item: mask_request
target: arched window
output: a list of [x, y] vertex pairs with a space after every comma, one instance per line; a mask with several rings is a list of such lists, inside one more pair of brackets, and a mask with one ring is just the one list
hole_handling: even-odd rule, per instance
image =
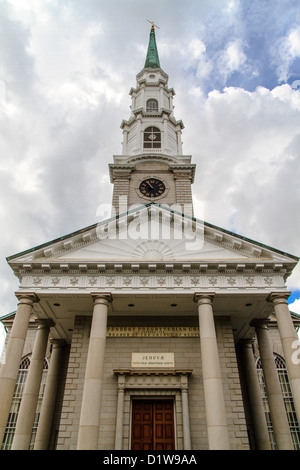
[[[289, 424], [295, 450], [300, 450], [300, 427], [297, 418], [292, 394], [289, 381], [285, 360], [280, 356], [274, 353], [274, 358], [284, 401]], [[267, 397], [262, 367], [261, 359], [258, 357], [257, 364], [257, 370], [259, 381], [261, 387], [266, 418], [269, 434], [271, 445], [273, 449], [276, 449], [276, 445], [274, 437], [269, 407]]]
[[147, 99], [146, 107], [146, 111], [149, 112], [158, 111], [158, 101], [154, 99], [149, 99], [148, 101]]
[[[4, 436], [2, 446], [2, 450], [10, 450], [12, 445], [13, 438], [15, 433], [16, 424], [25, 384], [31, 360], [31, 356], [30, 355], [23, 358], [20, 365], [18, 374], [13, 398]], [[43, 373], [36, 412], [33, 426], [30, 447], [31, 450], [33, 447], [35, 438], [37, 430], [38, 421], [40, 413], [40, 409], [45, 385], [48, 368], [48, 363], [45, 358]]]
[[161, 148], [161, 134], [160, 130], [156, 127], [151, 126], [144, 130], [144, 148], [150, 149], [154, 149]]

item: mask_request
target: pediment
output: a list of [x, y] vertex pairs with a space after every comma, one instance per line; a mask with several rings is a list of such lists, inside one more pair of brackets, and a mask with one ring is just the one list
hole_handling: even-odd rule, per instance
[[79, 248], [65, 252], [56, 258], [62, 261], [117, 261], [175, 261], [188, 260], [193, 261], [226, 260], [248, 260], [249, 257], [214, 244], [204, 240], [197, 240], [193, 243], [174, 239], [170, 240], [154, 239], [141, 239], [137, 241], [132, 239], [122, 240], [124, 239], [117, 240], [105, 239], [107, 240], [95, 241]]
[[246, 263], [254, 263], [258, 266], [271, 262], [279, 268], [288, 263], [291, 269], [297, 264], [298, 258], [284, 253], [227, 231], [220, 228], [154, 204], [151, 204], [122, 215], [108, 219], [92, 226], [15, 256], [8, 258], [9, 265], [29, 266], [33, 263], [39, 263], [43, 266], [48, 266], [52, 264], [84, 263], [129, 262], [187, 262], [204, 264], [217, 263], [226, 265], [232, 263], [242, 266]]

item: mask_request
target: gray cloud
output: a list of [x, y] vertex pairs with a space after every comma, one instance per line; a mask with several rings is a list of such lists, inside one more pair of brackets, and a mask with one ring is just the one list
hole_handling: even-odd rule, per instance
[[[156, 34], [162, 68], [170, 75], [170, 85], [175, 88], [175, 117], [184, 121], [186, 127], [183, 132], [184, 152], [192, 155], [197, 167], [194, 195], [196, 201], [204, 201], [205, 220], [299, 256], [299, 135], [300, 93], [286, 84], [270, 90], [267, 83], [277, 83], [280, 63], [275, 65], [271, 36], [262, 43], [264, 49], [255, 58], [251, 40], [265, 26], [276, 41], [285, 44], [294, 25], [295, 9], [291, 0], [283, 3], [275, 0], [270, 7], [259, 8], [260, 3], [227, 1], [191, 1], [183, 3], [176, 0], [160, 2], [133, 0], [66, 1], [4, 0], [0, 4], [0, 77], [6, 88], [0, 111], [0, 215], [2, 234], [0, 267], [2, 314], [14, 309], [17, 281], [6, 264], [5, 257], [95, 223], [98, 204], [111, 202], [112, 188], [108, 178], [108, 167], [113, 155], [121, 152], [121, 120], [130, 116], [129, 89], [135, 85], [135, 76], [143, 68], [149, 33], [147, 19], [154, 20], [160, 27]], [[244, 80], [247, 74], [262, 87], [248, 90], [242, 84], [231, 86], [232, 68]], [[290, 51], [282, 47], [280, 59], [285, 71], [290, 62]], [[300, 290], [300, 276], [296, 270], [292, 287]], [[271, 62], [267, 70], [275, 75], [266, 77], [266, 66], [260, 60]], [[218, 83], [221, 89], [213, 91]], [[271, 15], [267, 23], [262, 20]]]

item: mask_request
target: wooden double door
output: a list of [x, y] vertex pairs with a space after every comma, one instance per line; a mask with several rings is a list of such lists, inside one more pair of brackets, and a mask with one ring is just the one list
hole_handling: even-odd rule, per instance
[[131, 444], [131, 450], [175, 450], [174, 423], [174, 419], [173, 400], [167, 399], [153, 399], [141, 400], [137, 399], [132, 401], [132, 421]]

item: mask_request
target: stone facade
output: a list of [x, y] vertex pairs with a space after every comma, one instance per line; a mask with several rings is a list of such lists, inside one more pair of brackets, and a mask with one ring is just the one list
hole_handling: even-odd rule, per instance
[[[98, 448], [103, 450], [114, 449], [115, 441], [117, 410], [117, 376], [112, 372], [116, 369], [131, 369], [131, 353], [136, 352], [174, 352], [176, 369], [193, 371], [188, 381], [190, 422], [193, 449], [208, 449], [207, 434], [205, 430], [205, 410], [203, 404], [203, 385], [201, 379], [201, 356], [198, 337], [155, 337], [151, 336], [134, 338], [127, 336], [123, 337], [108, 337], [105, 356], [105, 371], [103, 395], [102, 401], [106, 404], [102, 409], [100, 423], [99, 444]], [[77, 445], [78, 431], [82, 393], [91, 322], [89, 317], [78, 317], [74, 326], [73, 339], [70, 351], [69, 363], [63, 402], [57, 442], [57, 450], [75, 450]], [[223, 382], [229, 428], [231, 448], [237, 450], [249, 449], [249, 445], [245, 420], [239, 375], [230, 319], [226, 318], [219, 318], [216, 322], [217, 337], [221, 360]], [[179, 390], [172, 388], [172, 382], [161, 370], [161, 375], [156, 375], [155, 388], [151, 387], [150, 396], [171, 396], [176, 401], [176, 438], [178, 450], [183, 450], [182, 408]], [[123, 434], [123, 450], [130, 448], [130, 398], [133, 392], [128, 389], [125, 393]], [[137, 375], [137, 387], [134, 392], [134, 396], [149, 396], [149, 389], [145, 391], [141, 375]], [[149, 327], [154, 326], [160, 329], [165, 327], [157, 327], [157, 321], [148, 319], [147, 323]], [[170, 327], [177, 324], [166, 319], [160, 321]], [[187, 324], [194, 325], [196, 321], [191, 318]], [[130, 322], [130, 326], [134, 326], [134, 322]], [[154, 382], [155, 375], [150, 380]]]

